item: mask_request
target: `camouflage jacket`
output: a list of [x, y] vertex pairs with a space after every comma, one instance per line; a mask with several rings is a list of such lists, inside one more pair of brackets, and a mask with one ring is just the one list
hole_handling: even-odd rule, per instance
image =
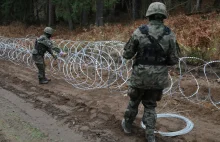
[[52, 56], [53, 54], [53, 50], [58, 53], [60, 52], [60, 49], [56, 47], [55, 48], [52, 42], [49, 38], [46, 37], [46, 35], [42, 35], [38, 38], [37, 39], [36, 41], [38, 45], [39, 46], [35, 47], [35, 48], [32, 52], [32, 54], [44, 56], [44, 55], [46, 52], [46, 51], [50, 53]]
[[42, 35], [38, 38], [37, 39], [35, 44], [35, 48], [32, 51], [33, 57], [32, 57], [35, 62], [35, 63], [39, 63], [43, 64], [44, 62], [44, 55], [47, 51], [48, 52], [52, 55], [54, 55], [53, 52], [53, 50], [58, 53], [60, 52], [60, 49], [56, 47], [55, 47], [50, 39], [45, 36], [47, 35]]
[[[164, 35], [162, 39], [159, 42], [159, 43], [165, 52], [167, 56], [166, 55], [167, 60], [166, 63], [168, 64], [160, 65], [145, 65], [137, 64], [139, 65], [134, 65], [133, 68], [131, 76], [128, 81], [128, 85], [132, 87], [140, 88], [145, 89], [163, 89], [167, 87], [169, 82], [168, 79], [168, 70], [167, 65], [173, 65], [177, 63], [178, 63], [178, 57], [176, 43], [176, 38], [173, 32], [171, 30], [168, 35]], [[142, 33], [139, 28], [137, 29], [136, 29], [131, 37], [124, 47], [123, 57], [126, 59], [131, 59], [136, 57], [138, 51], [140, 51], [139, 48], [144, 48], [144, 45], [151, 43], [149, 39], [147, 38], [146, 34], [142, 34]], [[162, 35], [164, 31], [165, 25], [161, 22], [154, 20], [149, 22], [148, 27], [149, 35], [153, 36], [154, 38], [158, 39], [158, 37]]]

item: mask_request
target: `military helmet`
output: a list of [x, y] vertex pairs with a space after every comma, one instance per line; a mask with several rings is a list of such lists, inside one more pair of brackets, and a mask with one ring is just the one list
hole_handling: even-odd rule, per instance
[[146, 17], [148, 17], [155, 14], [161, 14], [165, 16], [166, 19], [168, 16], [165, 4], [164, 4], [160, 2], [154, 2], [150, 4], [146, 14]]
[[45, 33], [52, 35], [54, 30], [50, 27], [46, 27], [44, 30]]

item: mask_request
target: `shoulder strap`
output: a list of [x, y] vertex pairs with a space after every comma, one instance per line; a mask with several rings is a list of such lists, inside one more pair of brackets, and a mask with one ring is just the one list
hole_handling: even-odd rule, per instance
[[145, 34], [152, 44], [156, 44], [156, 45], [160, 50], [164, 52], [165, 55], [165, 52], [163, 48], [159, 43], [159, 42], [163, 37], [165, 35], [171, 34], [169, 33], [171, 32], [169, 28], [165, 26], [164, 31], [162, 35], [158, 37], [158, 39], [155, 38], [149, 34], [149, 29], [147, 25], [143, 25], [145, 26], [142, 26], [139, 28], [142, 34]]
[[151, 41], [153, 40], [150, 40], [153, 39], [155, 41], [159, 42], [165, 35], [169, 35], [171, 32], [170, 28], [166, 26], [165, 25], [164, 30], [162, 34], [162, 35], [159, 36], [158, 39], [154, 38], [153, 36], [149, 35], [149, 29], [147, 25], [143, 25], [139, 27], [139, 31], [140, 30], [142, 34], [146, 34], [148, 38], [150, 37], [151, 39], [148, 39]]
[[142, 25], [139, 27], [139, 31], [140, 30], [142, 34], [148, 34], [149, 33], [149, 29], [147, 25]]
[[158, 37], [158, 41], [160, 41], [165, 35], [169, 35], [171, 32], [170, 28], [166, 26], [165, 25], [163, 33], [161, 33], [163, 34]]

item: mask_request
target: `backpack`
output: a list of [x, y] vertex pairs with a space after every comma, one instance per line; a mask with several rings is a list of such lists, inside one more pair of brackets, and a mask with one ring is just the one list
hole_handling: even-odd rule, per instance
[[160, 44], [159, 45], [159, 41], [163, 38], [164, 35], [169, 35], [171, 32], [171, 30], [167, 27], [165, 25], [163, 34], [158, 37], [158, 39], [154, 38], [153, 36], [149, 35], [149, 30], [147, 25], [143, 25], [138, 29], [142, 32], [141, 33], [146, 35], [150, 42], [151, 43], [145, 44], [143, 48], [140, 48], [137, 54], [135, 63], [137, 64], [148, 65], [166, 65], [166, 60], [167, 56], [164, 50]]
[[35, 42], [34, 48], [37, 52], [38, 55], [44, 55], [44, 52], [38, 41], [38, 39], [36, 39]]

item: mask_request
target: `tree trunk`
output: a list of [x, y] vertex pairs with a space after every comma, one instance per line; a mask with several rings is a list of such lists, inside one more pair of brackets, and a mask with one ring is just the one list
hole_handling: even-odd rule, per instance
[[197, 12], [201, 10], [202, 0], [197, 0], [196, 3], [196, 10]]
[[192, 0], [188, 0], [187, 4], [186, 2], [185, 10], [186, 14], [191, 14], [192, 12]]
[[136, 5], [136, 3], [137, 5], [136, 0], [132, 0], [132, 19], [135, 20], [137, 19], [137, 11], [136, 7], [138, 7]]
[[83, 8], [82, 13], [82, 26], [84, 26], [88, 25], [88, 16], [89, 14], [87, 9]]
[[103, 18], [103, 12], [104, 4], [104, 0], [96, 0], [96, 26], [103, 26], [104, 25]]
[[38, 5], [38, 0], [35, 0], [33, 4], [34, 4], [34, 12], [35, 10], [36, 20], [37, 24], [40, 24], [40, 20], [38, 7], [37, 3]]
[[49, 6], [49, 20], [48, 25], [50, 26], [54, 26], [55, 24], [55, 6], [52, 2], [52, 0], [49, 0], [49, 4], [48, 2]]
[[[38, 24], [40, 23], [38, 15], [35, 15], [35, 1], [34, 0], [32, 0], [32, 2], [31, 2], [31, 15], [33, 16], [33, 21], [32, 21], [33, 23], [32, 24], [35, 22]], [[37, 1], [37, 0], [36, 1]]]
[[214, 3], [214, 7], [218, 9], [220, 9], [220, 0], [215, 0]]
[[139, 18], [140, 18], [141, 12], [141, 2], [143, 1], [139, 0], [132, 0], [132, 19], [135, 20]]
[[68, 10], [69, 14], [68, 12], [69, 17], [68, 18], [69, 29], [72, 30], [74, 29], [73, 22], [71, 15], [72, 11], [70, 5], [68, 5]]
[[[105, 20], [108, 22], [113, 22], [117, 21], [117, 18], [114, 16], [117, 15], [118, 17], [119, 13], [118, 14], [116, 10], [119, 10], [115, 8], [115, 5], [113, 6], [107, 10], [108, 15]], [[117, 14], [116, 15], [116, 13], [117, 13]]]
[[146, 16], [146, 12], [148, 7], [147, 6], [147, 1], [145, 0], [141, 0], [141, 18], [142, 18]]
[[46, 3], [45, 7], [44, 8], [44, 17], [45, 15], [44, 21], [47, 26], [49, 22], [49, 0], [47, 0]]
[[140, 3], [140, 5], [139, 5], [141, 9], [139, 17], [142, 18], [146, 17], [146, 13], [150, 4], [154, 1], [150, 0], [141, 0]]
[[71, 18], [69, 18], [68, 21], [69, 29], [72, 30], [73, 30], [74, 26], [73, 27], [73, 22]]
[[172, 0], [166, 0], [166, 4], [165, 2], [167, 9], [167, 10], [171, 9], [173, 5]]

